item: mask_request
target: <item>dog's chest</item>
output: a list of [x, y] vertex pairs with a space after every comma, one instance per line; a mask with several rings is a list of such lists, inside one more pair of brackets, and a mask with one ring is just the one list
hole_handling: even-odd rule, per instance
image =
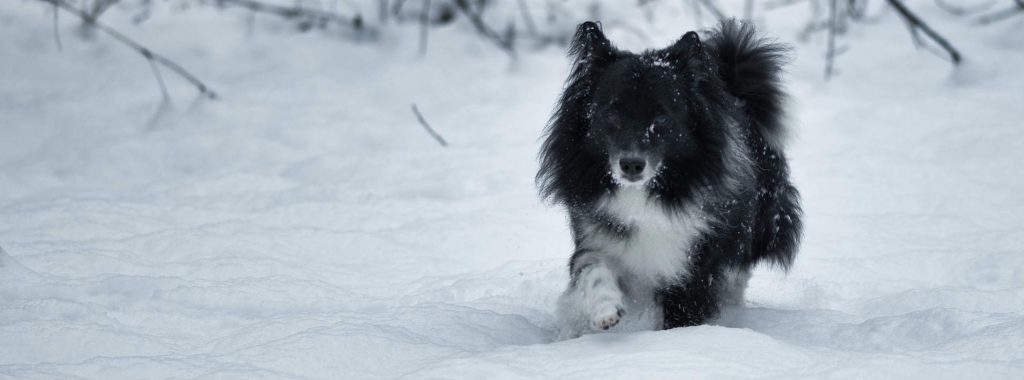
[[644, 189], [620, 188], [617, 192], [607, 198], [603, 203], [603, 210], [618, 221], [628, 227], [629, 234], [607, 241], [611, 246], [609, 251], [629, 273], [640, 279], [656, 284], [689, 274], [690, 256], [695, 241], [707, 226], [707, 222], [695, 208], [685, 208], [680, 212], [668, 213], [656, 199], [649, 198]]

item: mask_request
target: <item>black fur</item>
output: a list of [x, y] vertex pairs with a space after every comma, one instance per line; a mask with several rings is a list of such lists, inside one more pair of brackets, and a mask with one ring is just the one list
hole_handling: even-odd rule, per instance
[[662, 286], [656, 293], [665, 314], [665, 328], [701, 324], [719, 311], [722, 281], [715, 282], [728, 267], [746, 270], [763, 261], [788, 269], [796, 253], [801, 231], [799, 195], [788, 179], [788, 168], [780, 143], [784, 138], [784, 93], [780, 85], [780, 75], [787, 49], [759, 38], [751, 26], [725, 20], [704, 42], [692, 31], [668, 48], [636, 54], [616, 49], [604, 36], [599, 25], [591, 22], [580, 24], [569, 51], [573, 66], [565, 89], [550, 122], [540, 155], [541, 167], [537, 178], [543, 197], [568, 208], [578, 249], [569, 263], [573, 280], [592, 261], [583, 259], [595, 249], [583, 246], [586, 225], [614, 239], [629, 239], [632, 232], [630, 224], [620, 221], [600, 210], [601, 200], [619, 189], [609, 170], [610, 157], [624, 151], [639, 151], [662, 165], [647, 189], [649, 199], [657, 199], [668, 214], [696, 205], [712, 224], [688, 249], [690, 261], [689, 275]]

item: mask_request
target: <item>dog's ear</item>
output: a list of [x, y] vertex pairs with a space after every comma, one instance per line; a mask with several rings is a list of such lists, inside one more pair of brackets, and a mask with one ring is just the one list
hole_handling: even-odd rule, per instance
[[705, 51], [703, 45], [700, 40], [700, 38], [696, 32], [690, 31], [685, 34], [675, 43], [668, 49], [668, 57], [674, 61], [680, 62], [691, 58], [695, 58], [699, 61], [703, 61], [705, 58]]
[[588, 21], [578, 26], [574, 37], [570, 46], [569, 55], [574, 58], [576, 64], [585, 67], [595, 65], [601, 65], [611, 60], [615, 54], [615, 49], [610, 42], [605, 36], [599, 23]]

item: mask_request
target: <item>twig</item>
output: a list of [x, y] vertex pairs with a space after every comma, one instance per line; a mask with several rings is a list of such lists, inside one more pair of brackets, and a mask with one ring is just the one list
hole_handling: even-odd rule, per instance
[[86, 15], [87, 19], [82, 21], [88, 26], [92, 25], [94, 21], [98, 20], [100, 16], [118, 2], [121, 0], [94, 0], [91, 7], [87, 10], [83, 9], [82, 12]]
[[867, 12], [867, 0], [860, 1], [854, 0], [847, 0], [845, 3], [845, 13], [848, 19], [855, 20], [863, 19]]
[[448, 145], [444, 138], [439, 134], [427, 123], [425, 119], [417, 108], [416, 104], [412, 104], [411, 108], [416, 117], [419, 122], [428, 133], [443, 147], [447, 147]]
[[332, 22], [358, 30], [364, 30], [365, 26], [360, 16], [344, 17], [338, 14], [314, 9], [295, 7], [288, 7], [260, 2], [255, 0], [216, 0], [219, 5], [227, 5], [241, 7], [252, 11], [273, 14], [288, 19], [301, 18], [312, 22], [321, 23]]
[[915, 14], [910, 11], [900, 0], [886, 0], [908, 23], [912, 30], [916, 31], [919, 30], [932, 39], [948, 53], [953, 64], [958, 65], [961, 61], [961, 55], [947, 40], [936, 32], [927, 24]]
[[835, 42], [838, 25], [838, 0], [830, 0], [830, 19], [828, 25], [828, 43], [826, 56], [825, 79], [828, 80], [834, 75], [834, 62], [836, 54], [835, 46]]
[[984, 25], [993, 23], [1007, 19], [1014, 16], [1024, 14], [1024, 0], [1015, 0], [1016, 5], [1010, 8], [983, 15], [977, 19], [976, 23], [980, 25]]
[[152, 69], [160, 87], [164, 102], [165, 101], [169, 101], [170, 97], [169, 93], [167, 89], [163, 78], [158, 66], [157, 66], [153, 60], [149, 60], [150, 65]]
[[532, 16], [525, 1], [526, 0], [518, 0], [518, 5], [525, 23], [527, 30], [530, 35], [536, 35], [538, 32]]
[[170, 69], [189, 82], [199, 90], [201, 94], [210, 99], [217, 99], [217, 94], [201, 81], [189, 72], [176, 63], [165, 57], [153, 52], [144, 46], [122, 34], [116, 30], [94, 19], [90, 19], [86, 13], [72, 6], [63, 0], [38, 0], [38, 1], [50, 3], [79, 18], [89, 24], [102, 31], [140, 54], [152, 63], [154, 62]]
[[463, 12], [480, 34], [491, 40], [504, 51], [513, 55], [512, 42], [503, 38], [483, 21], [481, 15], [471, 9], [471, 7], [466, 0], [456, 0], [455, 3], [457, 8]]
[[[870, 15], [868, 12], [868, 0], [864, 0], [859, 2], [851, 2], [847, 12], [849, 16], [848, 19], [862, 24], [876, 24], [891, 10], [887, 7], [883, 7], [879, 9], [875, 15]], [[856, 5], [860, 3], [860, 7]]]
[[399, 16], [405, 2], [405, 0], [397, 0], [393, 3], [391, 11], [394, 16]]
[[431, 7], [431, 0], [425, 0], [420, 19], [420, 33], [419, 54], [421, 57], [426, 55], [427, 50], [428, 37], [429, 25], [429, 14]]

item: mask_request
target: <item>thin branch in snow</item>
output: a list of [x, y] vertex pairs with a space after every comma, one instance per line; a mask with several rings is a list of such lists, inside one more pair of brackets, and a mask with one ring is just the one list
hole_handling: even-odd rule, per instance
[[916, 31], [921, 31], [946, 51], [950, 57], [952, 63], [959, 64], [961, 60], [961, 56], [958, 50], [953, 47], [946, 39], [935, 31], [919, 17], [908, 9], [900, 0], [886, 0], [900, 15], [908, 24], [917, 39]]
[[84, 22], [102, 31], [111, 37], [139, 53], [153, 64], [159, 64], [170, 69], [189, 82], [199, 90], [201, 94], [211, 99], [217, 99], [217, 94], [195, 76], [173, 61], [163, 56], [153, 52], [151, 50], [114, 29], [90, 17], [84, 12], [62, 0], [37, 0], [52, 4], [67, 12], [79, 18]]
[[445, 139], [432, 128], [427, 122], [416, 106], [416, 104], [412, 104], [411, 108], [421, 126], [443, 147], [449, 146]]

